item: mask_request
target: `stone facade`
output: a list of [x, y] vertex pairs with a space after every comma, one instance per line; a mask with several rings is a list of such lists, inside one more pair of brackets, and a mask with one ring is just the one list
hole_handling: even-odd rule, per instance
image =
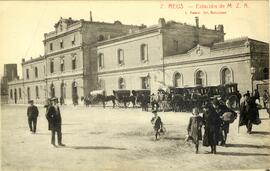
[[[97, 45], [98, 61], [98, 76], [100, 88], [106, 90], [107, 94], [112, 94], [112, 90], [123, 89], [132, 90], [149, 89], [154, 93], [160, 88], [167, 86], [179, 87], [206, 86], [213, 86], [231, 83], [238, 83], [238, 88], [242, 94], [248, 90], [252, 90], [251, 72], [250, 67], [255, 67], [256, 72], [253, 80], [261, 80], [262, 70], [269, 72], [268, 66], [269, 62], [268, 43], [257, 41], [246, 37], [224, 41], [224, 29], [221, 24], [213, 30], [206, 29], [205, 27], [192, 26], [174, 22], [166, 22], [160, 18], [159, 25], [149, 28], [144, 29], [136, 33], [101, 42]], [[119, 51], [121, 51], [123, 62], [119, 65]], [[142, 54], [147, 55], [146, 59], [142, 60]], [[259, 65], [257, 60], [251, 60], [261, 58]], [[265, 79], [269, 79], [267, 74], [265, 74]], [[257, 48], [252, 48], [255, 44]], [[257, 57], [253, 57], [256, 53]], [[144, 53], [144, 46], [146, 49]]]
[[[16, 103], [27, 103], [27, 101], [31, 99], [38, 103], [44, 103], [47, 98], [54, 97], [63, 97], [66, 104], [72, 103], [72, 97], [76, 96], [80, 98], [96, 88], [97, 82], [97, 58], [94, 44], [97, 42], [116, 37], [120, 35], [125, 34], [131, 31], [139, 30], [140, 26], [129, 25], [125, 25], [118, 21], [111, 23], [98, 22], [81, 20], [74, 20], [71, 18], [65, 19], [61, 18], [54, 26], [55, 30], [44, 34], [44, 56], [26, 61], [22, 61], [23, 75], [22, 84], [15, 81], [9, 83], [9, 87], [10, 91], [17, 91], [18, 85], [25, 92], [26, 96], [25, 100], [21, 101], [16, 101]], [[39, 72], [39, 76], [35, 77], [34, 67], [37, 67]], [[10, 103], [15, 103], [14, 98], [10, 98]]]
[[[54, 26], [55, 30], [44, 34], [44, 55], [27, 61], [22, 61], [23, 76], [21, 80], [15, 79], [9, 83], [9, 103], [26, 103], [31, 99], [38, 103], [44, 103], [48, 97], [63, 97], [65, 104], [71, 104], [74, 96], [81, 97], [87, 95], [91, 90], [104, 89], [107, 95], [111, 95], [113, 90], [124, 89], [130, 90], [149, 89], [154, 93], [160, 88], [167, 86], [179, 87], [204, 86], [213, 86], [230, 83], [238, 83], [238, 88], [242, 94], [259, 84], [263, 86], [258, 88], [264, 90], [269, 84], [269, 44], [255, 40], [246, 37], [224, 41], [224, 30], [223, 25], [214, 26], [214, 29], [209, 29], [204, 26], [199, 27], [199, 21], [197, 17], [195, 26], [173, 21], [166, 22], [163, 18], [158, 20], [158, 24], [150, 27], [141, 26], [125, 25], [118, 21], [110, 23], [68, 19], [61, 18]], [[251, 67], [255, 68], [255, 73], [251, 73]]]

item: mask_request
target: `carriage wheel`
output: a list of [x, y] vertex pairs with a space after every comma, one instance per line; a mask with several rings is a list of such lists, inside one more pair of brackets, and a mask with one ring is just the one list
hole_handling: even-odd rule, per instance
[[237, 97], [238, 96], [232, 95], [234, 96], [231, 96], [228, 98], [229, 102], [231, 105], [232, 109], [236, 110], [237, 108], [238, 110], [239, 105], [239, 101]]
[[131, 102], [126, 102], [126, 107], [129, 107], [130, 103]]

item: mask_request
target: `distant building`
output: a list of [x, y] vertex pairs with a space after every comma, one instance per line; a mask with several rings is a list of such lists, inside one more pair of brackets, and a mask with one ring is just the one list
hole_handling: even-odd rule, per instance
[[17, 64], [4, 64], [4, 74], [1, 79], [1, 103], [7, 103], [8, 101], [8, 82], [19, 78], [18, 76], [17, 69]]

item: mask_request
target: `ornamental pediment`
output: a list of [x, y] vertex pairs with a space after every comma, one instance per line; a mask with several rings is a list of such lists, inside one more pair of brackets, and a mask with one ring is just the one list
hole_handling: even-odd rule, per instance
[[199, 44], [187, 52], [188, 55], [193, 56], [199, 56], [197, 57], [202, 56], [209, 55], [210, 53], [210, 47], [203, 46]]

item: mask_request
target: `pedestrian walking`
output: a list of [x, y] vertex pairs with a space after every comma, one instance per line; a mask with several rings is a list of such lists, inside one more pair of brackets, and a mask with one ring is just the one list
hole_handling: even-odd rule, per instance
[[256, 101], [258, 98], [259, 103], [260, 101], [260, 95], [258, 90], [256, 88], [254, 91], [254, 97]]
[[32, 133], [36, 133], [37, 121], [37, 117], [38, 119], [39, 112], [38, 108], [34, 105], [34, 101], [33, 100], [29, 100], [29, 107], [27, 109], [28, 123], [30, 130]]
[[155, 138], [157, 141], [159, 136], [160, 138], [160, 133], [163, 133], [163, 124], [161, 118], [158, 116], [157, 111], [158, 110], [153, 110], [152, 112], [154, 115], [155, 116], [151, 119], [151, 123], [155, 126], [153, 126], [155, 133]]
[[201, 128], [203, 124], [203, 119], [199, 114], [199, 109], [195, 107], [195, 108], [192, 109], [192, 115], [194, 115], [190, 117], [187, 129], [188, 135], [188, 140], [192, 140], [192, 141], [195, 145], [196, 155], [199, 151], [199, 141], [202, 140], [202, 133]]
[[[213, 106], [218, 115], [221, 119], [221, 122], [219, 130], [219, 137], [220, 145], [224, 146], [226, 145], [227, 135], [229, 133], [229, 129], [230, 123], [231, 122], [236, 119], [237, 115], [237, 113], [233, 111], [233, 110], [229, 108], [225, 105], [220, 103], [216, 98], [213, 102]], [[228, 102], [227, 104], [229, 105]]]
[[204, 131], [203, 142], [203, 146], [210, 146], [211, 148], [211, 153], [216, 154], [216, 146], [218, 145], [219, 131], [221, 120], [215, 110], [210, 103], [205, 103], [207, 104], [203, 105], [203, 118], [205, 126], [204, 127], [205, 133]]
[[260, 124], [259, 115], [257, 106], [255, 102], [255, 97], [251, 97], [247, 94], [244, 95], [244, 100], [240, 105], [240, 114], [239, 123], [239, 127], [245, 125], [246, 125], [247, 131], [247, 133], [251, 134], [252, 128], [252, 124]]
[[267, 109], [267, 103], [269, 103], [269, 94], [267, 90], [264, 90], [263, 97], [263, 101], [264, 109]]
[[51, 99], [52, 105], [50, 105], [47, 112], [46, 117], [49, 123], [49, 130], [51, 130], [51, 144], [55, 147], [56, 147], [55, 140], [55, 134], [57, 134], [58, 145], [61, 146], [65, 146], [62, 142], [62, 131], [61, 133], [62, 122], [61, 113], [58, 104], [57, 98], [53, 98]]

